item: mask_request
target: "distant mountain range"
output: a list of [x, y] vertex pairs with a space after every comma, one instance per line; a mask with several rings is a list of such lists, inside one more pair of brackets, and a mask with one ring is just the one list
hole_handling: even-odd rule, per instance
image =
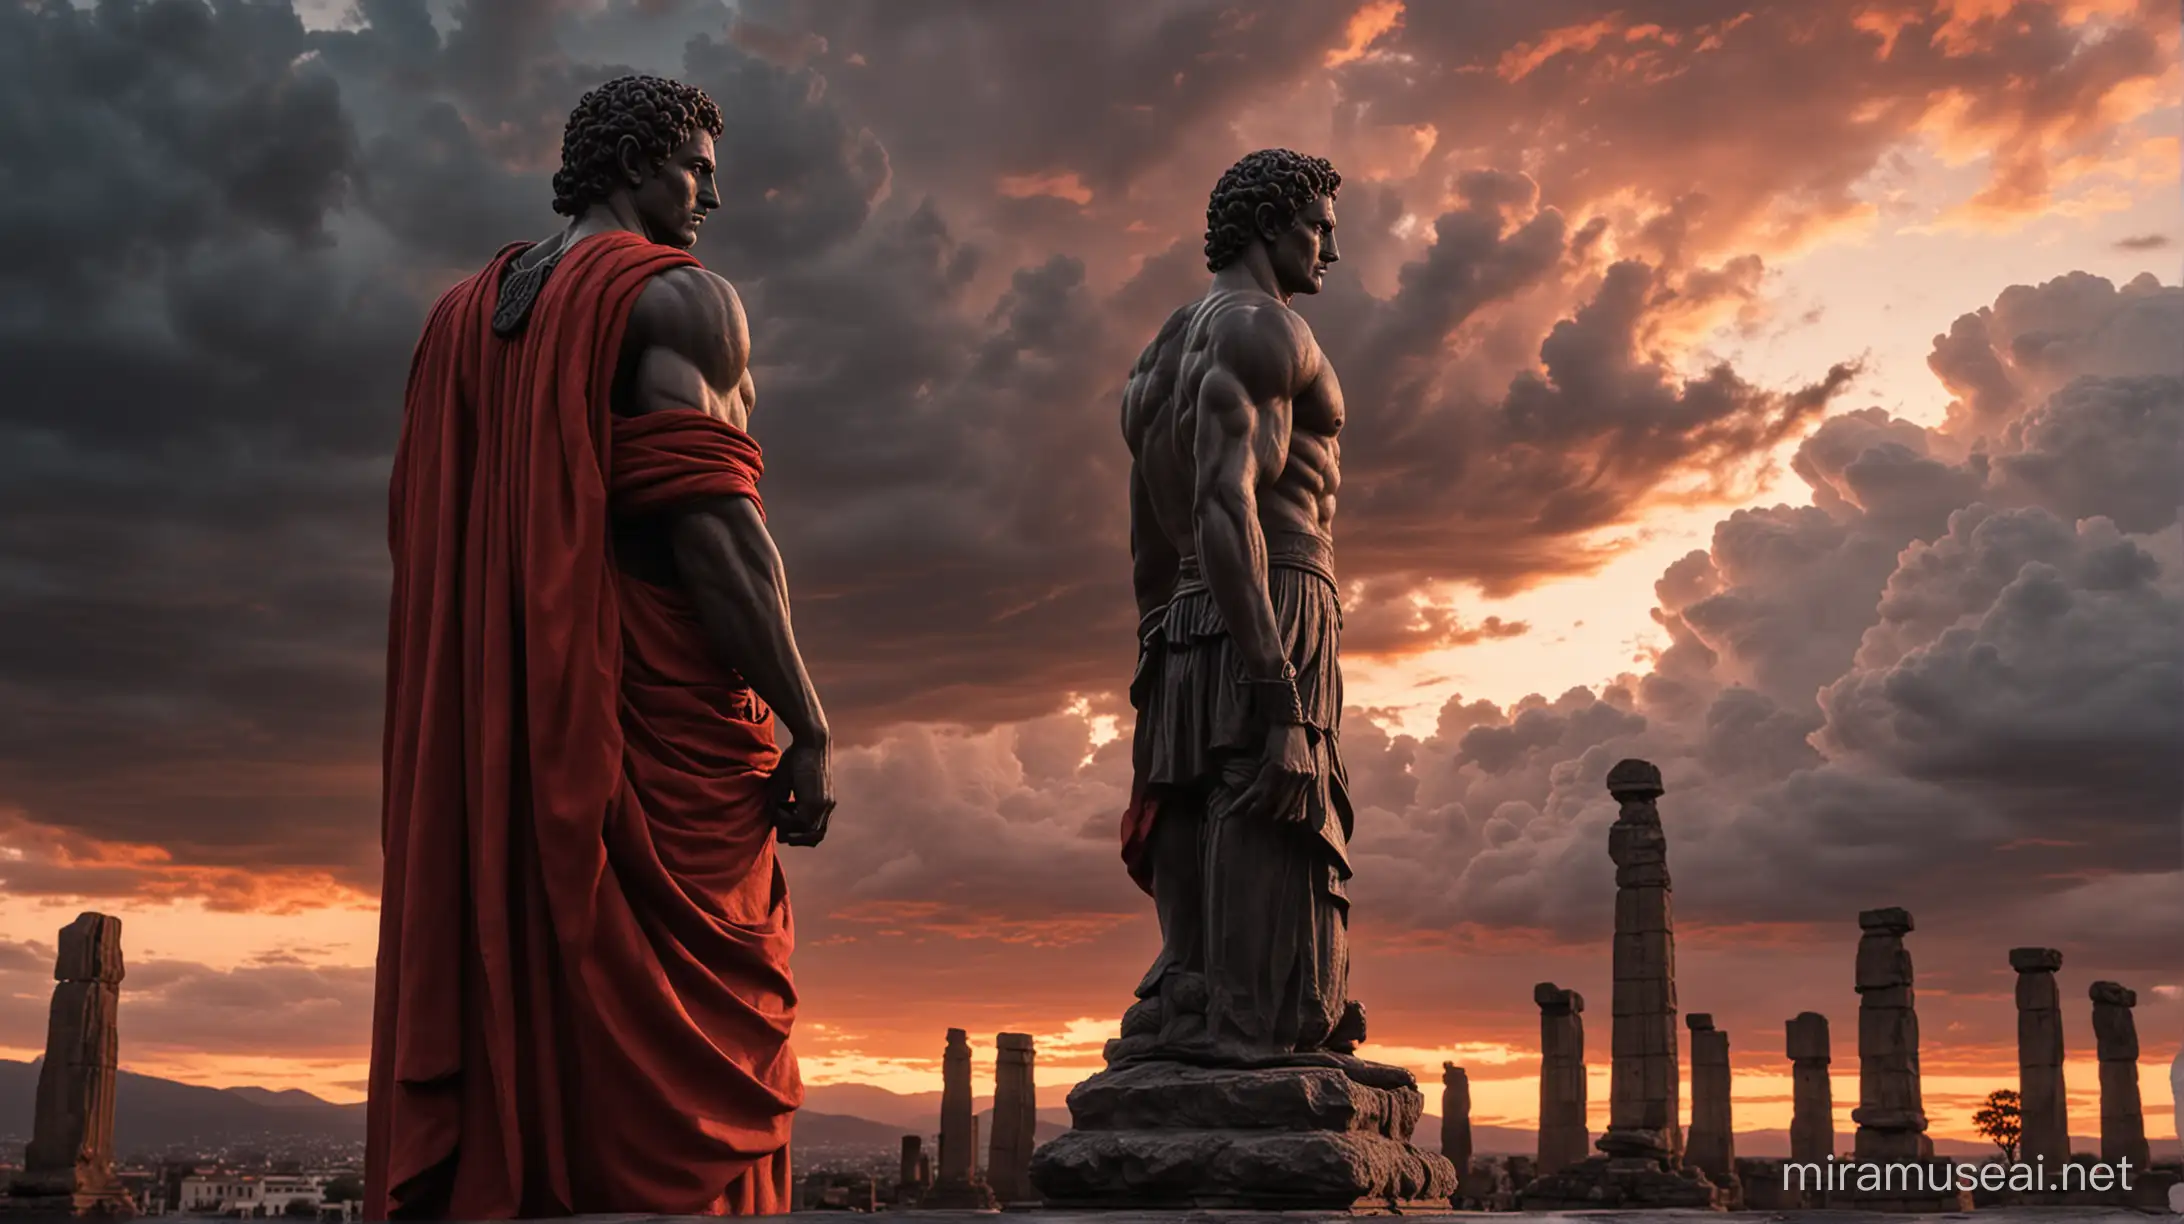
[[[116, 1090], [116, 1147], [121, 1154], [229, 1146], [275, 1145], [281, 1139], [360, 1143], [364, 1136], [364, 1105], [331, 1103], [299, 1089], [209, 1088], [123, 1071]], [[916, 1134], [930, 1141], [937, 1130], [941, 1093], [900, 1094], [861, 1084], [808, 1085], [805, 1108], [798, 1114], [795, 1131], [798, 1142], [810, 1149], [894, 1151], [904, 1135]], [[38, 1063], [0, 1060], [0, 1137], [29, 1138], [33, 1125]], [[1533, 1130], [1480, 1124], [1473, 1127], [1474, 1150], [1482, 1154], [1522, 1154], [1537, 1148]], [[1787, 1130], [1740, 1132], [1735, 1140], [1739, 1156], [1780, 1157], [1788, 1155]], [[1066, 1108], [1039, 1109], [1036, 1139], [1042, 1143], [1067, 1131], [1070, 1121]], [[1934, 1145], [1939, 1155], [1977, 1158], [1993, 1153], [1992, 1145], [1937, 1137]], [[1426, 1114], [1416, 1132], [1421, 1146], [1438, 1146], [1441, 1120]], [[974, 1098], [982, 1135], [990, 1133], [991, 1097]], [[2079, 1136], [2072, 1139], [2073, 1151], [2099, 1151], [2098, 1138]], [[2156, 1158], [2177, 1153], [2174, 1141], [2156, 1141]], [[1850, 1136], [1846, 1129], [1838, 1139], [1847, 1146]]]

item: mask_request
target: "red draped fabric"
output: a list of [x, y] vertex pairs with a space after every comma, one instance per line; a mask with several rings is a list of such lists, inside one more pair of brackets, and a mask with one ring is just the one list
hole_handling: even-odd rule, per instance
[[365, 1209], [372, 1218], [490, 1219], [595, 1212], [758, 1214], [787, 1210], [790, 1124], [803, 1090], [788, 1040], [797, 998], [788, 967], [794, 929], [769, 819], [767, 779], [778, 759], [770, 714], [713, 654], [683, 594], [622, 575], [610, 556], [610, 513], [647, 513], [699, 498], [756, 495], [761, 454], [746, 434], [694, 410], [614, 418], [608, 396], [631, 307], [648, 278], [694, 259], [619, 232], [578, 243], [549, 277], [522, 332], [504, 341], [489, 328], [501, 272], [517, 246], [439, 300], [415, 354], [392, 481], [390, 539], [394, 565], [385, 738], [384, 881], [369, 1098]]
[[1130, 799], [1121, 820], [1121, 855], [1131, 880], [1149, 895], [1153, 893], [1152, 866], [1148, 856], [1151, 835], [1158, 810], [1158, 798], [1141, 779], [1134, 779]]

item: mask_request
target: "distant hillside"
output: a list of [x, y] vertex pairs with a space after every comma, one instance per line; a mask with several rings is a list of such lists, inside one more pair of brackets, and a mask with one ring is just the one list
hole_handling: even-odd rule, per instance
[[[364, 1105], [336, 1105], [299, 1090], [233, 1089], [208, 1088], [122, 1071], [116, 1085], [116, 1149], [123, 1154], [202, 1146], [238, 1145], [279, 1138], [361, 1142], [364, 1134]], [[34, 1124], [38, 1064], [0, 1059], [0, 1134], [27, 1140]]]
[[[333, 1104], [300, 1089], [208, 1088], [122, 1071], [116, 1091], [116, 1146], [121, 1154], [268, 1143], [284, 1139], [342, 1142], [362, 1142], [365, 1106]], [[881, 1152], [898, 1150], [902, 1135], [916, 1134], [929, 1140], [937, 1132], [940, 1093], [899, 1094], [865, 1084], [809, 1085], [805, 1107], [794, 1122], [797, 1140], [808, 1147]], [[0, 1059], [0, 1138], [28, 1139], [32, 1131], [38, 1064]], [[1536, 1148], [1535, 1131], [1482, 1124], [1473, 1126], [1474, 1150], [1482, 1154], [1528, 1154]], [[1782, 1157], [1789, 1153], [1786, 1130], [1740, 1131], [1735, 1141], [1739, 1156]], [[1043, 1143], [1069, 1130], [1066, 1108], [1041, 1108], [1035, 1136]], [[1993, 1152], [1991, 1145], [1937, 1137], [1937, 1154], [1982, 1159]], [[1431, 1114], [1422, 1117], [1416, 1136], [1422, 1146], [1438, 1146], [1441, 1119]], [[991, 1098], [976, 1098], [981, 1135], [991, 1133]], [[2097, 1137], [2073, 1136], [2073, 1151], [2099, 1151]], [[2175, 1140], [2155, 1140], [2155, 1157], [2176, 1156]], [[1838, 1137], [1846, 1148], [1852, 1136], [1846, 1128]]]

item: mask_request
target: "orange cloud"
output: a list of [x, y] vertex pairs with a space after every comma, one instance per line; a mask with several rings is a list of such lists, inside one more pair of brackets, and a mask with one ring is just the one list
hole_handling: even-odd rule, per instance
[[1082, 206], [1090, 203], [1094, 195], [1075, 172], [1047, 172], [1022, 175], [1005, 175], [999, 180], [998, 189], [1001, 194], [1010, 198], [1023, 199], [1043, 196], [1066, 200]]
[[1327, 67], [1335, 67], [1362, 58], [1373, 43], [1398, 25], [1404, 13], [1403, 0], [1370, 0], [1353, 14], [1345, 31], [1345, 42], [1343, 46], [1328, 52], [1324, 62]]
[[19, 814], [0, 814], [0, 886], [18, 897], [126, 899], [151, 904], [197, 901], [214, 911], [287, 915], [330, 907], [376, 905], [376, 896], [326, 871], [180, 863], [172, 850], [159, 845], [101, 840], [83, 832], [32, 821]]

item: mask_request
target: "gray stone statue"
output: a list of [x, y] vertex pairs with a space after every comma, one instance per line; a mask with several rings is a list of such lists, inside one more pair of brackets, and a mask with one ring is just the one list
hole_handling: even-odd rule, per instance
[[1291, 300], [1319, 290], [1336, 255], [1334, 197], [1341, 180], [1327, 160], [1265, 149], [1242, 158], [1220, 178], [1207, 207], [1207, 293], [1171, 314], [1132, 371], [1123, 397], [1123, 430], [1133, 457], [1129, 491], [1141, 651], [1130, 694], [1137, 711], [1133, 797], [1123, 822], [1123, 856], [1133, 879], [1153, 897], [1164, 942], [1107, 1050], [1108, 1067], [1071, 1090], [1072, 1129], [1035, 1153], [1029, 1174], [1047, 1208], [1352, 1210], [1447, 1206], [1458, 1181], [1451, 1161], [1411, 1143], [1424, 1101], [1411, 1072], [1358, 1059], [1365, 1013], [1348, 995], [1348, 846], [1353, 821], [1339, 745], [1341, 614], [1331, 545], [1344, 406], [1333, 370]]
[[1123, 430], [1134, 460], [1130, 480], [1134, 581], [1140, 616], [1140, 663], [1134, 680], [1136, 793], [1125, 826], [1125, 860], [1155, 901], [1164, 945], [1139, 987], [1115, 1055], [1164, 1057], [1220, 1065], [1263, 1065], [1299, 1054], [1352, 1052], [1364, 1036], [1364, 1011], [1348, 998], [1347, 846], [1353, 823], [1339, 747], [1342, 684], [1332, 530], [1344, 409], [1336, 375], [1291, 299], [1319, 291], [1336, 254], [1334, 197], [1341, 178], [1326, 161], [1280, 149], [1249, 154], [1223, 176], [1209, 201], [1206, 252], [1213, 278], [1206, 295], [1174, 311], [1137, 363], [1124, 390]]

